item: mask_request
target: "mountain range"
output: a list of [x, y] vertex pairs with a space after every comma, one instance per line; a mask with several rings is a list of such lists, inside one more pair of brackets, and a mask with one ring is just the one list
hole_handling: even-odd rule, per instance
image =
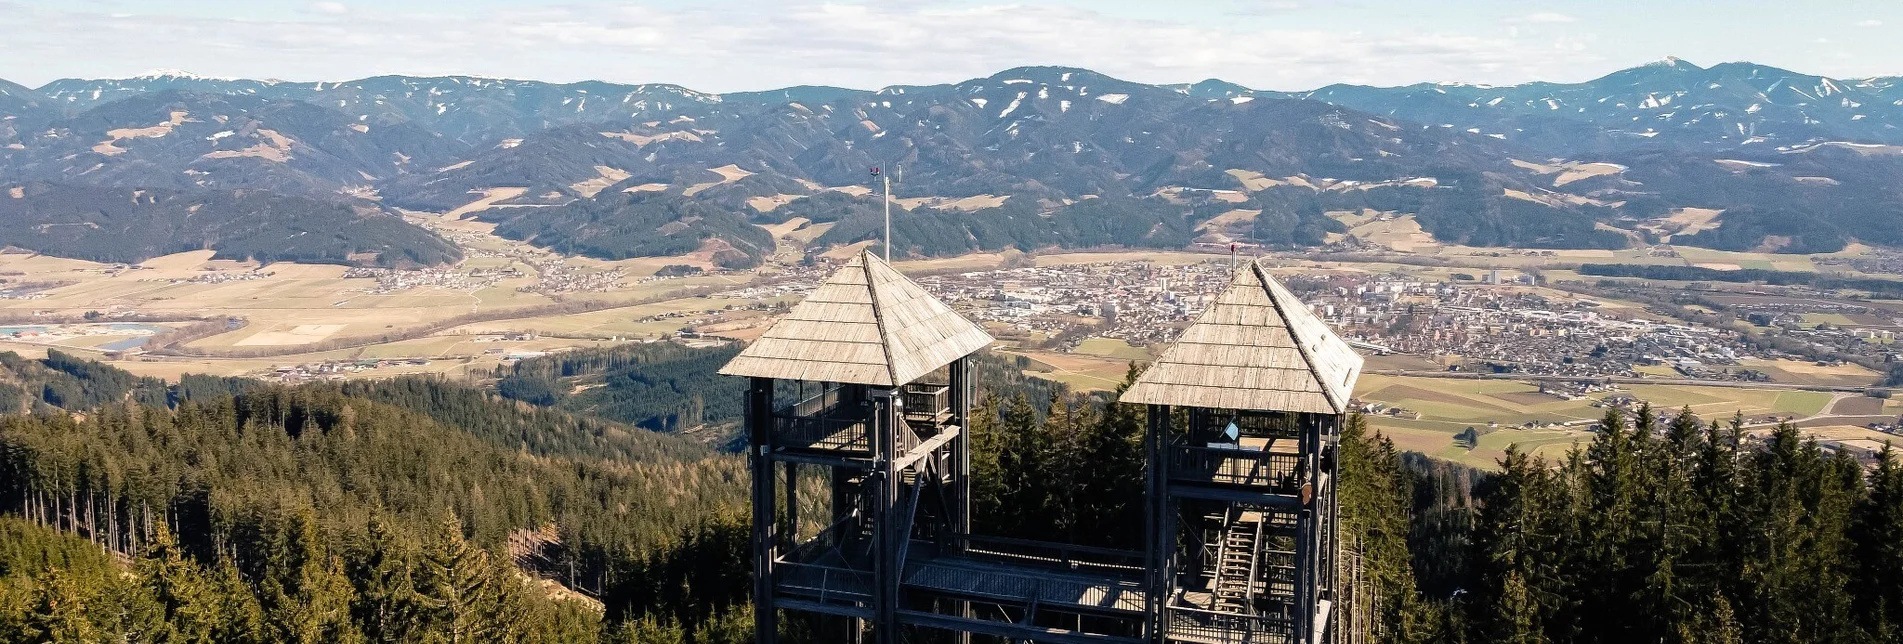
[[[1445, 83], [1392, 87], [1336, 85], [1305, 92], [1268, 92], [1217, 80], [1150, 86], [1075, 68], [1029, 67], [958, 83], [861, 90], [814, 86], [718, 95], [665, 84], [555, 83], [470, 77], [379, 77], [333, 83], [222, 79], [165, 71], [127, 79], [63, 79], [35, 89], [0, 81], [0, 214], [37, 226], [10, 234], [4, 243], [43, 252], [122, 261], [184, 245], [255, 257], [274, 235], [324, 229], [326, 251], [294, 256], [394, 264], [454, 261], [444, 242], [398, 215], [463, 210], [529, 242], [607, 258], [711, 249], [736, 266], [759, 260], [778, 242], [758, 226], [794, 220], [833, 225], [812, 244], [853, 243], [878, 234], [867, 168], [889, 167], [905, 212], [893, 233], [900, 251], [923, 256], [1007, 247], [1174, 246], [1236, 238], [1281, 245], [1314, 245], [1348, 229], [1325, 212], [1370, 210], [1413, 219], [1442, 243], [1542, 248], [1618, 248], [1664, 241], [1732, 250], [1830, 252], [1852, 242], [1903, 245], [1903, 84], [1895, 78], [1833, 79], [1740, 62], [1703, 67], [1672, 58], [1581, 83], [1533, 83], [1501, 87]], [[154, 208], [168, 243], [111, 234], [77, 204], [116, 199], [132, 190], [212, 203], [244, 203], [250, 234], [242, 244], [223, 234], [235, 221]], [[97, 195], [68, 200], [24, 199], [26, 194]], [[233, 198], [257, 192], [283, 199]]]

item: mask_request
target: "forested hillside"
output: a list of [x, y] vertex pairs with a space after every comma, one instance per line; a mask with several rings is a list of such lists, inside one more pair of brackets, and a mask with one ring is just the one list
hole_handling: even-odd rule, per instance
[[[461, 633], [465, 641], [570, 641], [628, 637], [639, 631], [702, 642], [737, 642], [745, 614], [732, 611], [746, 587], [742, 464], [680, 439], [550, 410], [526, 409], [466, 387], [419, 379], [288, 388], [242, 387], [236, 396], [200, 380], [191, 393], [62, 356], [37, 362], [7, 355], [8, 370], [47, 382], [89, 382], [70, 403], [83, 418], [39, 401], [39, 412], [0, 419], [0, 550], [0, 641], [192, 641], [209, 633], [212, 641], [411, 641], [431, 633]], [[128, 576], [104, 553], [133, 557]], [[555, 593], [538, 577], [574, 590]]]
[[[524, 400], [534, 382], [555, 398], [538, 407], [436, 379], [277, 387], [203, 377], [169, 386], [59, 354], [38, 361], [0, 353], [3, 379], [26, 394], [0, 427], [0, 641], [416, 641], [425, 634], [462, 633], [473, 641], [723, 643], [748, 639], [743, 463], [682, 439], [571, 412], [615, 408], [650, 419], [677, 412], [726, 353], [667, 345], [524, 362], [502, 378]], [[1647, 408], [1631, 419], [1610, 411], [1593, 443], [1552, 464], [1512, 450], [1493, 475], [1402, 453], [1355, 416], [1341, 440], [1342, 542], [1367, 579], [1352, 601], [1374, 602], [1379, 642], [1899, 642], [1903, 571], [1903, 465], [1889, 453], [1873, 471], [1824, 452], [1788, 425], [1758, 436], [1682, 413], [1663, 422]], [[985, 533], [1125, 548], [1140, 545], [1143, 411], [1027, 378], [1012, 360], [983, 356], [975, 371], [983, 395], [972, 420], [977, 526]], [[620, 393], [578, 405], [569, 383], [608, 374], [630, 381]]]
[[1482, 490], [1475, 526], [1471, 594], [1456, 602], [1475, 641], [1896, 642], [1903, 634], [1898, 621], [1903, 611], [1903, 529], [1903, 470], [1891, 452], [1868, 474], [1847, 455], [1830, 456], [1788, 424], [1763, 437], [1744, 437], [1738, 423], [1705, 425], [1685, 412], [1663, 427], [1647, 409], [1630, 421], [1609, 413], [1603, 433], [1588, 447], [1556, 467], [1514, 451], [1502, 462], [1503, 472]]
[[605, 349], [585, 349], [523, 360], [497, 370], [497, 391], [506, 398], [630, 424], [656, 431], [674, 432], [708, 423], [737, 423], [744, 407], [745, 380], [718, 376], [718, 369], [739, 352], [739, 346], [700, 349], [669, 342], [624, 345]]
[[9, 224], [0, 228], [0, 243], [53, 255], [104, 262], [136, 263], [160, 255], [211, 248], [217, 258], [266, 262], [355, 263], [403, 266], [443, 264], [461, 259], [461, 251], [447, 240], [380, 210], [260, 190], [153, 189], [114, 188], [33, 182], [0, 187], [0, 220]]
[[503, 210], [495, 232], [504, 238], [527, 241], [563, 253], [615, 260], [633, 257], [683, 255], [706, 249], [710, 261], [720, 266], [736, 268], [755, 266], [775, 248], [772, 236], [734, 211], [664, 194], [605, 191], [598, 196], [552, 208]]
[[[1499, 473], [1490, 475], [1400, 452], [1357, 417], [1348, 420], [1341, 443], [1342, 544], [1364, 564], [1363, 598], [1379, 597], [1375, 640], [1382, 642], [1632, 642], [1715, 643], [1900, 642], [1903, 580], [1903, 463], [1890, 453], [1870, 472], [1846, 455], [1828, 455], [1789, 425], [1748, 438], [1737, 423], [1706, 423], [1687, 412], [1662, 422], [1647, 408], [1630, 420], [1613, 411], [1593, 443], [1554, 464], [1511, 450]], [[1141, 410], [1063, 394], [1034, 403], [1020, 394], [985, 401], [974, 418], [975, 505], [980, 530], [1004, 535], [1128, 547], [1140, 541]]]
[[[572, 351], [523, 360], [495, 371], [497, 393], [506, 398], [569, 412], [575, 416], [605, 419], [662, 432], [677, 432], [703, 425], [737, 427], [744, 409], [745, 379], [720, 376], [717, 371], [742, 350], [740, 346], [695, 348], [668, 341]], [[975, 381], [982, 392], [1001, 401], [1021, 393], [1043, 403], [1059, 390], [1050, 382], [1025, 376], [1026, 359], [983, 353], [974, 358]], [[781, 400], [792, 400], [791, 383], [782, 383], [790, 388], [780, 395]], [[1041, 408], [1032, 418], [1042, 418]]]

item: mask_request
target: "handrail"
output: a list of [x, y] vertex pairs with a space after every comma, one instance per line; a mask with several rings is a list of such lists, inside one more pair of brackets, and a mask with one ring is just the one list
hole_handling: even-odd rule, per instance
[[901, 392], [903, 403], [904, 414], [909, 417], [928, 419], [950, 411], [950, 388], [948, 384], [938, 383], [911, 383], [904, 386]]
[[1219, 544], [1215, 557], [1206, 564], [1211, 574], [1211, 592], [1221, 592], [1223, 565], [1229, 551], [1229, 533], [1238, 519], [1240, 508], [1232, 507], [1225, 511], [1220, 534], [1218, 538]]
[[1174, 605], [1165, 606], [1165, 628], [1167, 637], [1195, 638], [1200, 641], [1230, 643], [1249, 643], [1271, 641], [1293, 641], [1297, 626], [1292, 618], [1269, 615], [1249, 615], [1206, 610]]
[[821, 550], [839, 545], [839, 535], [847, 532], [849, 528], [856, 526], [860, 517], [856, 509], [849, 512], [839, 520], [817, 532], [812, 539], [795, 545], [779, 559], [781, 563], [798, 563], [805, 560], [810, 555], [816, 554], [815, 550]]
[[1011, 538], [962, 534], [951, 534], [948, 539], [958, 546], [954, 549], [966, 553], [1071, 570], [1094, 569], [1116, 572], [1135, 572], [1145, 569], [1144, 553], [1123, 550]]
[[[871, 585], [871, 573], [843, 568], [813, 564], [781, 563], [776, 565], [774, 582], [779, 588], [800, 594], [800, 590], [815, 596], [820, 603], [831, 603], [842, 600], [854, 603], [866, 602], [872, 600]], [[814, 583], [813, 577], [817, 577], [817, 584]]]
[[1264, 521], [1258, 520], [1255, 524], [1255, 530], [1251, 547], [1250, 568], [1248, 577], [1246, 597], [1249, 603], [1253, 604], [1256, 597], [1256, 589], [1258, 582], [1259, 568], [1262, 562], [1262, 555], [1261, 551]]
[[784, 447], [803, 448], [818, 446], [830, 449], [842, 449], [866, 451], [871, 449], [869, 426], [870, 417], [856, 416], [802, 416], [777, 412], [774, 416], [774, 442]]
[[[1029, 604], [1065, 604], [1131, 612], [1141, 611], [1142, 602], [1138, 594], [1143, 592], [1144, 581], [1130, 577], [1082, 580], [1047, 574], [1040, 574], [1036, 571], [991, 568], [975, 574], [933, 575], [918, 575], [906, 583], [941, 589], [951, 588], [966, 594]], [[1105, 590], [1099, 594], [1078, 593], [1080, 584]], [[957, 577], [982, 579], [982, 584], [959, 584]], [[931, 566], [930, 561], [920, 565]]]
[[843, 387], [835, 386], [822, 386], [819, 392], [788, 405], [775, 410], [776, 414], [787, 413], [800, 416], [810, 416], [817, 415], [827, 409], [836, 406], [840, 401]]
[[1179, 442], [1169, 448], [1169, 471], [1172, 478], [1265, 488], [1285, 493], [1294, 493], [1307, 481], [1302, 455], [1240, 448], [1208, 447], [1184, 444]]

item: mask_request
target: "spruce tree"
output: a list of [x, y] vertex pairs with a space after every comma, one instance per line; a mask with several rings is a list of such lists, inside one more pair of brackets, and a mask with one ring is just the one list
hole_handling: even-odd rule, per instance
[[1681, 625], [1697, 612], [1697, 607], [1709, 594], [1687, 589], [1680, 574], [1703, 531], [1699, 525], [1705, 514], [1698, 505], [1692, 487], [1694, 460], [1702, 442], [1702, 424], [1687, 406], [1672, 419], [1661, 441], [1647, 442], [1643, 459], [1647, 473], [1646, 493], [1640, 509], [1640, 537], [1635, 545], [1637, 564], [1643, 567], [1642, 589], [1631, 599], [1636, 612], [1634, 630], [1639, 640], [1651, 642], [1671, 641], [1676, 637]]
[[968, 444], [971, 451], [971, 501], [974, 529], [991, 532], [998, 530], [997, 521], [1003, 515], [1004, 485], [1000, 462], [1002, 447], [1002, 431], [996, 395], [984, 395], [972, 409], [969, 422], [971, 435]]
[[267, 557], [268, 567], [262, 586], [263, 604], [267, 620], [279, 640], [291, 644], [358, 641], [362, 638], [350, 620], [349, 608], [353, 594], [340, 559], [329, 554], [318, 531], [315, 518], [307, 509], [291, 516], [284, 526], [273, 528], [275, 547]]
[[1705, 437], [1698, 449], [1692, 474], [1692, 489], [1697, 502], [1692, 518], [1695, 534], [1693, 551], [1687, 555], [1691, 563], [1685, 569], [1686, 585], [1702, 589], [1701, 595], [1724, 599], [1733, 607], [1741, 596], [1740, 583], [1744, 541], [1753, 530], [1741, 504], [1743, 482], [1739, 471], [1743, 429], [1742, 414], [1735, 414], [1728, 423], [1713, 422], [1706, 426]]
[[1647, 483], [1643, 467], [1643, 448], [1650, 443], [1655, 417], [1649, 406], [1642, 406], [1630, 427], [1617, 408], [1609, 408], [1600, 424], [1600, 432], [1585, 450], [1587, 504], [1579, 508], [1585, 535], [1575, 570], [1579, 585], [1591, 591], [1579, 594], [1583, 609], [1579, 621], [1587, 641], [1630, 641], [1634, 636], [1633, 599], [1641, 589], [1641, 568], [1632, 561], [1640, 536], [1640, 507]]
[[202, 567], [182, 554], [169, 529], [161, 523], [147, 549], [135, 565], [134, 574], [138, 580], [135, 612], [143, 613], [135, 639], [163, 644], [208, 643], [216, 641], [217, 629], [226, 619], [221, 610], [222, 604], [216, 594], [218, 590], [210, 581]]
[[603, 644], [683, 644], [686, 640], [686, 633], [679, 624], [653, 615], [645, 615], [637, 619], [627, 621], [610, 631], [602, 640]]
[[1472, 540], [1475, 584], [1467, 604], [1474, 612], [1471, 640], [1483, 642], [1500, 641], [1538, 642], [1547, 640], [1548, 618], [1553, 608], [1543, 588], [1553, 581], [1558, 553], [1553, 550], [1553, 519], [1548, 515], [1555, 500], [1555, 484], [1544, 461], [1530, 457], [1510, 444], [1500, 464], [1501, 472], [1488, 480], [1478, 493], [1480, 510], [1476, 518]]
[[1856, 572], [1854, 579], [1858, 601], [1857, 613], [1863, 616], [1867, 629], [1888, 644], [1903, 642], [1903, 466], [1894, 450], [1887, 443], [1869, 477], [1869, 491], [1857, 509], [1854, 531]]
[[33, 605], [24, 621], [23, 644], [89, 644], [105, 641], [101, 629], [92, 621], [88, 597], [97, 590], [86, 588], [83, 580], [57, 568], [49, 569], [36, 588]]
[[369, 642], [406, 642], [416, 631], [415, 621], [416, 601], [414, 583], [411, 574], [415, 547], [380, 520], [372, 520], [355, 556], [347, 567], [347, 573], [355, 589], [355, 597], [351, 609], [352, 616]]
[[266, 625], [264, 612], [252, 588], [243, 578], [237, 566], [228, 558], [221, 557], [210, 577], [214, 597], [218, 599], [220, 620], [213, 634], [213, 640], [223, 644], [264, 644], [272, 641]]
[[990, 533], [1016, 537], [1033, 537], [1042, 517], [1038, 516], [1048, 507], [1048, 498], [1044, 480], [1043, 462], [1049, 437], [1039, 426], [1036, 411], [1026, 397], [1020, 393], [1012, 398], [1003, 409], [999, 444], [1000, 512], [987, 522]]
[[[1078, 534], [1089, 536], [1096, 545], [1134, 549], [1142, 546], [1142, 504], [1130, 502], [1144, 495], [1145, 452], [1142, 442], [1146, 430], [1147, 410], [1142, 406], [1109, 402], [1085, 429], [1087, 433], [1079, 442], [1083, 469], [1078, 476], [1081, 500], [1078, 509]], [[1124, 380], [1112, 395], [1113, 401], [1130, 387], [1142, 370], [1132, 362]]]
[[1750, 606], [1741, 621], [1745, 631], [1760, 641], [1778, 644], [1803, 642], [1844, 641], [1854, 634], [1848, 628], [1850, 606], [1845, 561], [1845, 540], [1850, 502], [1843, 488], [1843, 462], [1824, 458], [1815, 442], [1803, 439], [1797, 428], [1785, 422], [1774, 429], [1763, 447], [1747, 461], [1744, 507], [1747, 515], [1752, 517], [1758, 529], [1745, 540], [1742, 583]]
[[496, 630], [491, 612], [493, 570], [487, 553], [465, 541], [461, 520], [451, 515], [442, 522], [437, 534], [423, 553], [417, 575], [417, 602], [424, 630], [438, 634], [450, 644], [464, 644], [487, 641]]

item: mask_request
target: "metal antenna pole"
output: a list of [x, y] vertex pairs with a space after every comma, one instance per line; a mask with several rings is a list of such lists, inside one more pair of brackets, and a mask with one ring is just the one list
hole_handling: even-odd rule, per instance
[[891, 199], [890, 190], [891, 184], [889, 175], [881, 174], [884, 196], [885, 237], [884, 246], [885, 261], [889, 263], [891, 259], [890, 253], [891, 249]]

